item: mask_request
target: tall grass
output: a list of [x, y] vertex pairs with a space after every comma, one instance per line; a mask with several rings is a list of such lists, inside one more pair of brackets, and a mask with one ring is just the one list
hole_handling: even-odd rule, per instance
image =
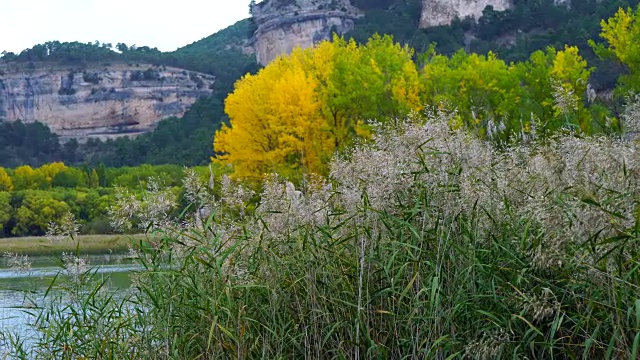
[[253, 193], [226, 179], [222, 198], [213, 198], [211, 189], [198, 183], [194, 174], [188, 174], [186, 198], [193, 204], [181, 222], [170, 220], [171, 194], [154, 184], [142, 199], [124, 194], [113, 211], [118, 226], [140, 226], [150, 231], [147, 241], [141, 241], [136, 255], [146, 270], [136, 274], [130, 297], [117, 301], [102, 291], [102, 282], [92, 291], [76, 291], [78, 301], [63, 309], [35, 313], [40, 334], [37, 354], [39, 358], [270, 359], [286, 358], [341, 359], [399, 358], [637, 359], [640, 345], [640, 155], [637, 142], [610, 137], [559, 136], [541, 143], [531, 142], [502, 151], [448, 126], [449, 113], [436, 112], [398, 124], [394, 129], [380, 127], [374, 140], [333, 161], [330, 181], [309, 178], [301, 190], [275, 176], [266, 181], [258, 206], [252, 210], [248, 206]]

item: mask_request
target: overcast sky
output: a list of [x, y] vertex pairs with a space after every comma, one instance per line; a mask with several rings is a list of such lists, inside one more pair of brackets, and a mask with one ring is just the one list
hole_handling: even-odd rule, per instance
[[248, 7], [250, 0], [179, 0], [175, 1], [129, 0], [0, 0], [0, 53], [4, 50], [17, 53], [36, 44], [54, 40], [87, 42], [100, 41], [115, 44], [123, 42], [129, 45], [156, 47], [163, 51], [171, 51], [206, 37], [240, 20], [248, 17]]

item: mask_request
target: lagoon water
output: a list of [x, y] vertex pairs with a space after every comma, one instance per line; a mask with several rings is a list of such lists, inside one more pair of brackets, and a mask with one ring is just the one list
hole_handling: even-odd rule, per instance
[[[61, 258], [53, 256], [41, 256], [32, 258], [32, 269], [27, 272], [7, 268], [6, 259], [0, 258], [0, 330], [26, 338], [33, 335], [30, 331], [29, 322], [33, 319], [25, 312], [31, 310], [41, 302], [46, 291], [56, 275], [64, 275]], [[99, 276], [104, 275], [110, 276], [109, 290], [117, 292], [123, 292], [130, 286], [129, 273], [140, 268], [138, 265], [134, 264], [123, 255], [104, 254], [106, 255], [96, 255], [82, 256], [87, 262], [89, 268]], [[66, 281], [72, 281], [69, 277], [59, 276], [55, 283], [62, 284]], [[0, 341], [0, 358], [2, 358], [6, 350]]]

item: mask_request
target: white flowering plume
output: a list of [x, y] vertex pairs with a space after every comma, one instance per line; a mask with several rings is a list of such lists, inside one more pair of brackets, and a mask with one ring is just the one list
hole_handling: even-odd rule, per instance
[[[331, 165], [331, 183], [319, 180], [306, 184], [300, 191], [287, 182], [274, 176], [267, 179], [256, 213], [261, 220], [255, 222], [258, 234], [286, 242], [292, 233], [300, 230], [315, 232], [323, 226], [332, 226], [358, 214], [365, 207], [391, 213], [403, 211], [401, 199], [415, 198], [415, 193], [427, 189], [432, 211], [424, 218], [432, 222], [461, 215], [476, 219], [480, 238], [488, 239], [500, 232], [503, 225], [528, 226], [546, 234], [540, 243], [532, 244], [529, 253], [534, 265], [543, 268], [562, 265], [561, 261], [569, 246], [577, 244], [596, 234], [602, 237], [613, 236], [634, 226], [640, 194], [640, 157], [636, 143], [612, 137], [589, 137], [561, 136], [545, 144], [528, 143], [498, 151], [489, 143], [475, 138], [462, 130], [452, 130], [448, 124], [452, 114], [445, 112], [428, 114], [422, 126], [414, 119], [400, 123], [394, 128], [379, 127], [371, 143], [358, 146], [345, 156], [337, 158]], [[632, 108], [628, 111], [629, 123], [638, 119]], [[368, 212], [368, 217], [358, 221], [370, 221], [374, 228], [378, 228]], [[227, 200], [228, 206], [245, 204]], [[225, 193], [233, 194], [229, 186], [225, 185]], [[603, 246], [599, 253], [607, 252]]]
[[169, 189], [162, 189], [157, 179], [150, 179], [146, 191], [143, 192], [141, 196], [135, 194], [126, 189], [119, 189], [116, 192], [116, 201], [114, 206], [110, 207], [109, 212], [112, 227], [117, 230], [128, 230], [135, 226], [140, 230], [145, 231], [151, 231], [170, 228], [173, 224], [172, 220], [169, 216], [170, 212], [176, 205], [175, 197]]
[[552, 79], [553, 94], [555, 106], [558, 110], [565, 114], [574, 112], [574, 111], [578, 110], [578, 101], [579, 97], [577, 97], [572, 88], [555, 79]]
[[89, 268], [88, 260], [86, 258], [82, 258], [72, 254], [63, 252], [62, 255], [62, 261], [65, 269], [65, 273], [77, 282], [81, 277]]
[[60, 221], [56, 222], [50, 222], [47, 229], [46, 233], [46, 237], [53, 242], [58, 242], [63, 240], [66, 238], [73, 238], [77, 236], [80, 226], [77, 221], [73, 213], [67, 212]]
[[222, 177], [221, 184], [222, 187], [221, 192], [221, 206], [225, 206], [227, 209], [237, 211], [242, 218], [244, 218], [246, 214], [246, 207], [255, 193], [241, 184], [242, 183], [235, 182], [226, 175]]
[[333, 192], [331, 185], [320, 179], [316, 179], [310, 182], [306, 194], [296, 189], [292, 183], [284, 180], [273, 174], [265, 181], [260, 204], [255, 212], [261, 221], [257, 223], [261, 233], [272, 238], [284, 238], [299, 229], [311, 229], [319, 227], [327, 222], [328, 211], [330, 210], [330, 199]]
[[29, 256], [11, 252], [4, 252], [3, 256], [6, 262], [7, 267], [17, 272], [22, 273], [27, 273], [31, 271], [32, 267], [32, 262], [29, 258]]
[[622, 127], [623, 127], [623, 131], [627, 140], [637, 140], [640, 133], [640, 94], [634, 94], [636, 95], [631, 95], [626, 99], [627, 104], [624, 113], [622, 117], [623, 122]]
[[[191, 204], [195, 206], [206, 204], [213, 199], [211, 196], [198, 175], [195, 170], [189, 168], [185, 168], [184, 171], [183, 185], [185, 190], [185, 197], [187, 201]], [[212, 183], [211, 187], [214, 185]]]

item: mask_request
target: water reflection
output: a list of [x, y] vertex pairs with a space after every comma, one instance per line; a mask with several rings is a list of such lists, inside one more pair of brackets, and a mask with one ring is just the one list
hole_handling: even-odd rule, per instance
[[[7, 279], [39, 278], [45, 278], [47, 277], [52, 278], [62, 270], [60, 267], [49, 267], [45, 268], [35, 268], [29, 271], [17, 271], [10, 269], [0, 269], [0, 280]], [[141, 267], [138, 265], [131, 264], [127, 265], [99, 265], [92, 270], [99, 274], [104, 274], [124, 272], [135, 270]]]

